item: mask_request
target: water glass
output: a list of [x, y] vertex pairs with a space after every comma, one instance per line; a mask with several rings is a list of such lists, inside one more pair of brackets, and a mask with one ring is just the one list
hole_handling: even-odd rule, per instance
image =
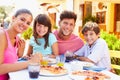
[[66, 58], [64, 55], [60, 55], [56, 57], [57, 65], [60, 66], [64, 66], [64, 65]]
[[40, 66], [39, 63], [30, 63], [28, 66], [28, 70], [30, 79], [38, 79], [40, 70]]

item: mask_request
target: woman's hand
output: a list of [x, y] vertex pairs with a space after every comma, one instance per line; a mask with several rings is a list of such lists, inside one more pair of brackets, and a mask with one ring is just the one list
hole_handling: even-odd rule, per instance
[[23, 39], [19, 39], [18, 44], [17, 42], [18, 50], [18, 57], [22, 57], [24, 52], [25, 46], [25, 41]]
[[29, 61], [31, 62], [29, 63], [40, 63], [40, 60], [41, 62], [43, 58], [41, 53], [35, 53], [35, 54], [31, 56]]

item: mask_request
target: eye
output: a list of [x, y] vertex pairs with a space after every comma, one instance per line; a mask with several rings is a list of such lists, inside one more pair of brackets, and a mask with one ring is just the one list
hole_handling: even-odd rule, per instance
[[21, 21], [25, 21], [25, 19], [24, 18], [20, 18]]
[[65, 22], [63, 24], [67, 25], [69, 23]]
[[27, 22], [28, 25], [32, 24], [30, 23], [32, 22]]

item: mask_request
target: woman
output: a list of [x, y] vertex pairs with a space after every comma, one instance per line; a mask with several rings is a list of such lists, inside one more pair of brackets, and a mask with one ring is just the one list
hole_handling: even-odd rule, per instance
[[29, 63], [38, 62], [41, 60], [39, 59], [41, 55], [39, 54], [33, 55], [30, 60], [29, 60], [25, 62], [17, 62], [18, 58], [22, 56], [23, 54], [25, 43], [24, 41], [17, 37], [19, 36], [16, 36], [20, 33], [24, 32], [29, 26], [31, 23], [33, 18], [31, 12], [29, 10], [25, 9], [21, 9], [17, 11], [12, 18], [12, 20], [10, 24], [8, 29], [4, 30], [5, 29], [0, 29], [0, 46], [1, 44], [0, 49], [0, 80], [8, 80], [9, 78], [8, 73], [10, 72], [19, 70], [27, 68], [27, 67]]

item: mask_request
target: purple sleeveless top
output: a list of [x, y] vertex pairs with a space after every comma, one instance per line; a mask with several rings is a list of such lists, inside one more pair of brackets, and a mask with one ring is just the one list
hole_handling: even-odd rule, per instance
[[[17, 62], [18, 58], [17, 53], [17, 45], [13, 46], [12, 45], [10, 41], [9, 35], [8, 34], [6, 30], [4, 30], [7, 40], [8, 46], [5, 50], [4, 53], [4, 62], [5, 64], [10, 63], [12, 63]], [[0, 80], [8, 80], [9, 77], [8, 74], [3, 74], [5, 75], [0, 75]], [[18, 37], [16, 35], [16, 45], [18, 41]]]

